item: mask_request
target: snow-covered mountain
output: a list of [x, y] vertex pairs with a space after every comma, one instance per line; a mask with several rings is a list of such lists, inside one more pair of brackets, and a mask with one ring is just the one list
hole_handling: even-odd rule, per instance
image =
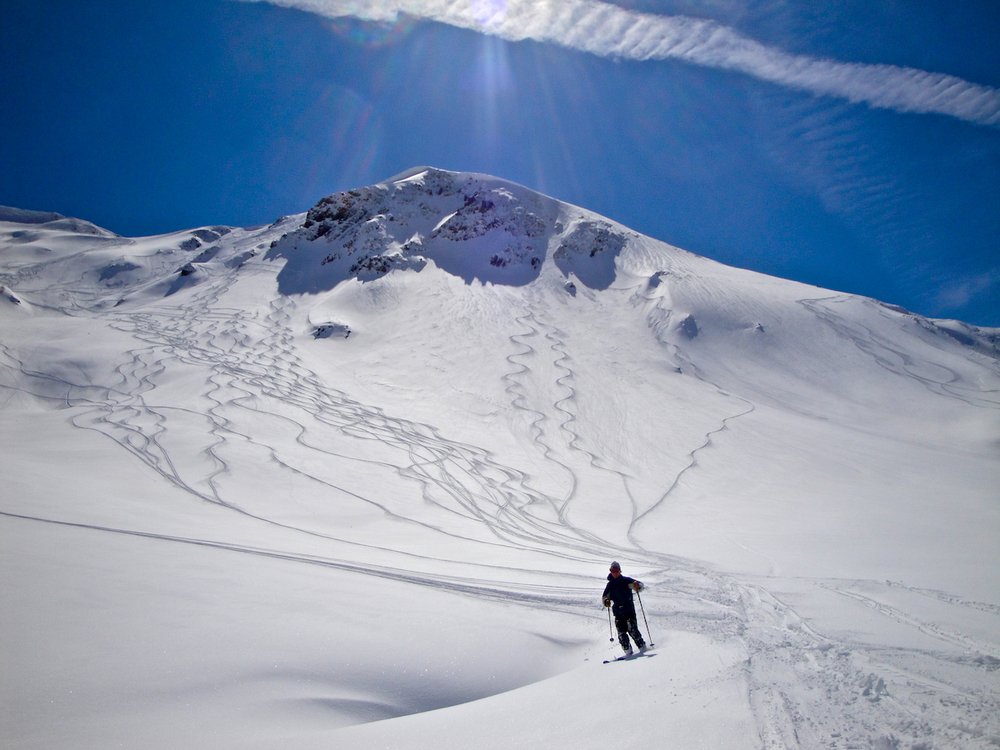
[[[880, 302], [731, 268], [640, 235], [613, 221], [493, 177], [418, 167], [383, 183], [326, 197], [309, 211], [259, 228], [207, 227], [154, 237], [128, 238], [55, 214], [0, 209], [0, 385], [3, 656], [0, 738], [10, 747], [608, 747], [993, 747], [1000, 735], [1000, 331], [922, 317]], [[642, 627], [657, 648], [628, 663], [601, 664], [616, 651], [599, 597], [611, 558], [644, 583]]]

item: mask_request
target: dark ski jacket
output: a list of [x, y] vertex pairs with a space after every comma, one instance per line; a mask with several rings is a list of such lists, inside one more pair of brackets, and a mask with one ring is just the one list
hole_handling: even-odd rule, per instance
[[603, 592], [602, 599], [609, 598], [613, 601], [612, 612], [616, 618], [622, 616], [635, 617], [635, 610], [631, 585], [636, 580], [628, 576], [620, 575], [616, 578], [608, 574], [608, 582]]

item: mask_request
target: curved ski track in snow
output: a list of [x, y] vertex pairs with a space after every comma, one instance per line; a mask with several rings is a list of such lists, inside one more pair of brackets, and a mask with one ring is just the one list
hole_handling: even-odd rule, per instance
[[[962, 401], [972, 406], [1000, 409], [1000, 398], [989, 399], [976, 396], [972, 393], [985, 393], [981, 390], [962, 386], [963, 380], [960, 374], [941, 364], [916, 361], [893, 342], [860, 323], [846, 324], [844, 319], [832, 314], [826, 309], [827, 305], [842, 304], [850, 301], [849, 297], [842, 295], [799, 300], [800, 304], [814, 314], [818, 319], [849, 340], [861, 351], [867, 355], [879, 366], [890, 372], [916, 381], [932, 393]], [[882, 351], [891, 353], [892, 359], [882, 355]]]
[[[502, 377], [512, 408], [528, 417], [532, 443], [548, 463], [567, 478], [567, 488], [558, 499], [553, 498], [549, 500], [555, 508], [559, 525], [593, 544], [595, 550], [610, 550], [616, 546], [573, 524], [571, 518], [571, 510], [581, 482], [578, 472], [570, 463], [574, 456], [582, 457], [586, 465], [600, 471], [609, 472], [620, 479], [629, 497], [626, 479], [622, 473], [602, 466], [599, 457], [582, 447], [580, 437], [572, 427], [577, 417], [570, 407], [576, 402], [577, 392], [573, 384], [576, 377], [564, 339], [566, 334], [556, 327], [540, 321], [538, 313], [530, 310], [515, 320], [528, 330], [509, 336], [510, 342], [522, 350], [507, 355], [506, 361], [514, 368]], [[521, 380], [533, 372], [528, 363], [542, 354], [528, 342], [540, 336], [548, 343], [549, 361], [553, 369], [561, 373], [552, 381], [553, 391], [566, 393], [550, 404], [551, 415], [528, 405], [530, 387]], [[549, 422], [558, 420], [554, 430], [548, 435], [546, 428]], [[560, 445], [554, 445], [558, 436], [564, 437]]]
[[[116, 324], [150, 346], [125, 352], [131, 359], [115, 368], [120, 381], [109, 388], [103, 398], [84, 396], [76, 385], [66, 382], [66, 404], [90, 407], [74, 418], [76, 425], [100, 431], [147, 464], [161, 476], [199, 499], [216, 503], [253, 518], [312, 535], [337, 537], [263, 516], [244, 508], [239, 498], [225, 498], [217, 480], [230, 470], [220, 453], [227, 441], [236, 438], [265, 447], [276, 465], [364, 503], [375, 506], [388, 515], [434, 532], [479, 543], [535, 549], [549, 555], [566, 556], [571, 548], [589, 558], [604, 555], [609, 546], [567, 524], [544, 521], [531, 513], [532, 505], [549, 501], [530, 489], [519, 471], [495, 463], [483, 449], [442, 438], [432, 427], [389, 417], [378, 408], [365, 406], [325, 387], [316, 375], [305, 368], [295, 353], [292, 334], [287, 328], [289, 300], [273, 300], [263, 326], [266, 335], [252, 347], [247, 320], [237, 311], [213, 307], [228, 288], [227, 282], [199, 288], [182, 316], [144, 314], [121, 316]], [[426, 521], [425, 509], [413, 514], [349, 491], [300, 467], [260, 437], [239, 433], [222, 411], [226, 407], [249, 410], [288, 422], [297, 433], [295, 443], [308, 451], [370, 464], [372, 460], [330, 451], [309, 437], [320, 427], [395, 449], [398, 460], [377, 464], [420, 484], [425, 502], [477, 529], [487, 529], [494, 540]], [[168, 429], [163, 407], [147, 404], [143, 395], [155, 390], [155, 374], [163, 372], [168, 358], [211, 369], [203, 395], [214, 404], [201, 418], [209, 420], [208, 441], [201, 449], [202, 474], [191, 478], [163, 445]], [[267, 408], [270, 399], [302, 410], [297, 418]], [[182, 464], [193, 467], [199, 458], [186, 456]], [[228, 399], [221, 399], [222, 390], [230, 391]]]

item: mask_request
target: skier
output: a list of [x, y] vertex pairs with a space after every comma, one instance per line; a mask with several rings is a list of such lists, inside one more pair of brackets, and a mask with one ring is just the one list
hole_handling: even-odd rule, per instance
[[611, 607], [620, 642], [626, 656], [633, 654], [633, 649], [629, 639], [629, 635], [634, 640], [637, 648], [641, 651], [645, 649], [646, 645], [637, 625], [637, 620], [633, 600], [633, 590], [637, 592], [644, 588], [641, 582], [630, 577], [622, 575], [620, 564], [616, 561], [611, 563], [607, 584], [602, 595], [604, 607]]

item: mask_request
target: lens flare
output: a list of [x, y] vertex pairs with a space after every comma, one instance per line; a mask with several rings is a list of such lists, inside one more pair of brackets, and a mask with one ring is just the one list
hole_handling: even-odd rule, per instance
[[327, 28], [336, 35], [355, 44], [372, 49], [390, 46], [397, 44], [410, 34], [417, 22], [413, 16], [400, 14], [390, 21], [373, 21], [361, 20], [346, 16], [332, 19], [327, 22]]

